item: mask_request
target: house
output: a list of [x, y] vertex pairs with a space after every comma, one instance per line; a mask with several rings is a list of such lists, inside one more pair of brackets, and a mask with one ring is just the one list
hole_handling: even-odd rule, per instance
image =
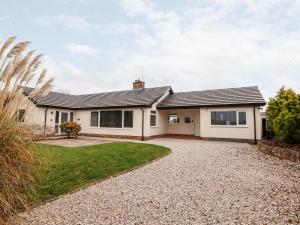
[[[82, 125], [81, 134], [107, 137], [130, 138], [144, 140], [165, 135], [180, 135], [193, 136], [205, 139], [237, 140], [239, 141], [256, 142], [257, 139], [261, 139], [261, 128], [260, 107], [266, 104], [257, 86], [222, 89], [198, 91], [182, 92], [174, 93], [170, 86], [146, 88], [144, 81], [136, 80], [131, 90], [81, 95], [76, 95], [54, 92], [50, 92], [47, 96], [34, 99], [31, 103], [31, 107], [27, 110], [24, 122], [40, 126], [42, 132], [47, 133], [52, 132], [59, 134], [59, 125], [64, 122], [69, 121], [75, 121]], [[27, 87], [24, 92], [26, 96], [32, 89]], [[21, 109], [22, 113], [24, 114], [24, 109]]]

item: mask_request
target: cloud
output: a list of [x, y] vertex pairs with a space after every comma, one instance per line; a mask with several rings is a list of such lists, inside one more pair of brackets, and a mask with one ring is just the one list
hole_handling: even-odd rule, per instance
[[112, 34], [118, 35], [125, 34], [139, 34], [143, 32], [144, 28], [143, 26], [139, 24], [121, 23], [110, 23], [98, 29], [99, 33]]
[[99, 52], [99, 50], [90, 46], [91, 45], [83, 44], [68, 43], [65, 47], [71, 52], [75, 54], [77, 54], [85, 56], [97, 57]]
[[86, 32], [96, 28], [96, 26], [88, 22], [85, 18], [77, 16], [64, 15], [60, 15], [59, 14], [58, 19], [62, 21], [65, 27], [79, 31], [84, 32]]
[[87, 21], [84, 17], [68, 15], [60, 14], [62, 15], [46, 15], [35, 18], [32, 20], [37, 24], [38, 24], [42, 26], [56, 25], [54, 26], [63, 25], [65, 28], [75, 30], [81, 32], [87, 32], [98, 29], [98, 26]]
[[123, 0], [119, 4], [129, 17], [144, 17], [154, 33], [143, 33], [135, 40], [143, 48], [131, 57], [122, 61], [114, 72], [116, 77], [121, 76], [132, 74], [132, 68], [144, 64], [144, 75], [146, 82], [155, 85], [171, 84], [175, 91], [180, 90], [182, 91], [239, 86], [256, 85], [264, 87], [263, 92], [268, 99], [282, 84], [293, 87], [299, 91], [300, 83], [299, 75], [300, 65], [300, 57], [282, 74], [278, 77], [278, 72], [295, 54], [299, 49], [300, 25], [299, 21], [300, 9], [300, 2], [284, 3], [280, 1], [239, 1], [235, 0], [227, 1], [220, 0], [205, 2], [191, 2], [175, 12], [173, 9], [162, 11], [150, 1], [134, 0]]
[[82, 71], [76, 66], [70, 62], [66, 61], [60, 61], [60, 64], [64, 70], [66, 70], [69, 74], [79, 76], [79, 78], [82, 74]]
[[1, 16], [0, 18], [0, 22], [6, 21], [10, 19], [10, 16]]

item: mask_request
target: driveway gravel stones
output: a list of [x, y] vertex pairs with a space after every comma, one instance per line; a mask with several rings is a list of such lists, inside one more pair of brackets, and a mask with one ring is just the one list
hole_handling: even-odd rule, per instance
[[172, 153], [168, 156], [145, 166], [122, 175], [104, 181], [33, 209], [29, 212], [21, 214], [19, 224], [36, 224], [40, 225], [53, 224], [135, 224], [269, 224], [300, 224], [300, 164], [279, 159], [259, 152], [254, 145], [237, 143], [171, 139], [155, 139], [147, 142], [166, 146], [172, 149]]

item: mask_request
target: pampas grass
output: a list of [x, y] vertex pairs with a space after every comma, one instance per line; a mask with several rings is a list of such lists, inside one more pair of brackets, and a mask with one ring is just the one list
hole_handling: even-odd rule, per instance
[[14, 219], [18, 210], [26, 208], [30, 194], [34, 194], [35, 184], [33, 177], [35, 170], [33, 162], [32, 150], [34, 145], [32, 139], [33, 138], [31, 130], [22, 123], [16, 121], [17, 116], [20, 106], [24, 107], [25, 98], [24, 94], [24, 89], [28, 84], [33, 83], [34, 76], [39, 75], [34, 85], [34, 89], [28, 97], [33, 100], [37, 97], [46, 95], [52, 86], [53, 79], [45, 81], [46, 74], [46, 70], [39, 71], [39, 67], [41, 63], [41, 55], [34, 56], [34, 51], [25, 51], [30, 42], [21, 42], [14, 44], [16, 37], [12, 37], [3, 43], [0, 43], [0, 224], [5, 224]]

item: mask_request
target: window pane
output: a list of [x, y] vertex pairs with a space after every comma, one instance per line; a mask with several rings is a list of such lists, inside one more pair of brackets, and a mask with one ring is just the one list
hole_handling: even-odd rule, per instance
[[133, 111], [124, 111], [124, 127], [131, 128], [133, 127]]
[[185, 123], [191, 123], [192, 122], [191, 117], [185, 117], [184, 120]]
[[185, 112], [184, 121], [186, 123], [192, 123], [192, 113], [188, 112], [186, 114]]
[[70, 121], [73, 122], [73, 112], [70, 112]]
[[55, 123], [59, 123], [59, 111], [56, 111], [55, 116]]
[[151, 114], [150, 117], [150, 126], [156, 126], [156, 115]]
[[239, 125], [246, 125], [246, 112], [238, 112], [239, 120]]
[[99, 116], [98, 112], [91, 112], [91, 121], [90, 125], [93, 127], [98, 127], [98, 117], [99, 119], [98, 114]]
[[122, 111], [101, 111], [100, 118], [100, 127], [109, 127], [118, 128], [122, 128]]
[[234, 111], [229, 111], [227, 112], [211, 112], [211, 124], [214, 125], [235, 125], [237, 124], [236, 117], [236, 112]]
[[68, 120], [68, 113], [62, 112], [61, 115], [61, 123], [67, 122]]
[[176, 123], [179, 123], [179, 116], [176, 114], [170, 114], [168, 120], [169, 123], [174, 123], [172, 124]]
[[17, 117], [17, 121], [20, 122], [24, 122], [25, 120], [25, 110], [23, 109], [21, 110], [19, 110]]

